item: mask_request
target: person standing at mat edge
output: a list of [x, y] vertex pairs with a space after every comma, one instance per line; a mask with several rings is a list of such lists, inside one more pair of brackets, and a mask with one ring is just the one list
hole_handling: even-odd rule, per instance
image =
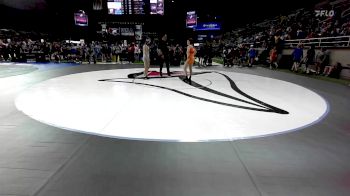
[[171, 76], [170, 71], [170, 67], [169, 69], [170, 64], [169, 59], [169, 49], [167, 39], [167, 34], [164, 34], [162, 38], [159, 43], [158, 50], [158, 57], [160, 65], [160, 75], [162, 78], [162, 69], [165, 63], [167, 68], [167, 72], [168, 76]]
[[[184, 69], [186, 78], [184, 79], [187, 80], [191, 85], [192, 68], [193, 65], [195, 61], [196, 49], [195, 50], [193, 43], [194, 45], [193, 38], [192, 40], [191, 38], [187, 40], [187, 60], [186, 60]], [[189, 67], [189, 77], [187, 70]]]
[[151, 41], [150, 42], [150, 38], [146, 38], [144, 42], [143, 49], [143, 55], [144, 69], [144, 73], [145, 79], [148, 79], [148, 71], [150, 67], [150, 50], [149, 45]]

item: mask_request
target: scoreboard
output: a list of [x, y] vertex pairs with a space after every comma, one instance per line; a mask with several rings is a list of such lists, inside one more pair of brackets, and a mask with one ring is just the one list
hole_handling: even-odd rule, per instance
[[[114, 15], [137, 15], [154, 14], [163, 15], [164, 11], [164, 5], [163, 0], [108, 0], [107, 3], [108, 13]], [[150, 13], [146, 13], [147, 11], [145, 10], [151, 10]]]
[[145, 4], [144, 0], [132, 0], [133, 4], [132, 3], [132, 8], [133, 14], [141, 14], [141, 15], [145, 14]]

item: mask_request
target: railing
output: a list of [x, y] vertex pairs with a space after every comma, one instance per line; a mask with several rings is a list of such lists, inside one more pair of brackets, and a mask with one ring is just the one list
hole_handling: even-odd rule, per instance
[[[350, 48], [350, 36], [339, 36], [337, 37], [323, 37], [319, 38], [301, 39], [285, 40], [284, 43], [284, 47], [287, 48], [294, 48], [299, 44], [301, 44], [308, 47], [312, 45], [313, 45], [317, 48], [323, 47], [328, 48]], [[254, 45], [254, 47], [258, 48], [262, 47], [263, 42], [256, 42], [252, 43], [247, 42], [239, 43], [242, 45], [247, 45], [245, 46]]]
[[285, 40], [285, 47], [289, 47], [293, 48], [297, 46], [298, 44], [302, 44], [305, 46], [309, 46], [313, 45], [317, 47], [336, 47], [334, 48], [340, 47], [338, 48], [350, 47], [350, 36], [339, 36], [337, 37], [325, 37], [317, 38], [303, 39]]

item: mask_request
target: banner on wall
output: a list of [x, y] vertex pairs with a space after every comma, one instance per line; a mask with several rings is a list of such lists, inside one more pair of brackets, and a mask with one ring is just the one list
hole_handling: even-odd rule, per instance
[[142, 25], [135, 25], [135, 40], [140, 41], [142, 40], [142, 36], [143, 34], [142, 29]]
[[221, 24], [217, 22], [209, 22], [207, 23], [198, 23], [196, 27], [195, 28], [196, 31], [216, 31], [221, 30]]
[[75, 25], [80, 26], [88, 26], [88, 16], [84, 13], [75, 13], [74, 16], [75, 21]]
[[187, 28], [192, 28], [196, 26], [197, 26], [197, 16], [195, 11], [189, 11], [191, 12], [187, 12], [186, 23]]

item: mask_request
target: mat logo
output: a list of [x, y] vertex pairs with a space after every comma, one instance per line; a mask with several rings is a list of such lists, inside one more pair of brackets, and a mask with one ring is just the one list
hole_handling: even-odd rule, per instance
[[[227, 81], [229, 85], [231, 90], [244, 98], [240, 98], [232, 95], [221, 92], [215, 89], [210, 88], [202, 85], [194, 81], [190, 83], [186, 81], [185, 76], [180, 72], [172, 72], [170, 78], [176, 77], [187, 84], [197, 89], [205, 92], [212, 95], [216, 95], [236, 102], [236, 104], [221, 101], [205, 97], [201, 97], [189, 93], [174, 89], [169, 86], [161, 86], [153, 84], [143, 83], [144, 79], [143, 77], [138, 77], [143, 75], [143, 72], [133, 73], [128, 75], [127, 78], [101, 79], [100, 82], [106, 82], [125, 83], [158, 88], [165, 90], [171, 91], [188, 97], [202, 101], [220, 105], [248, 110], [254, 111], [275, 113], [280, 114], [289, 114], [289, 112], [282, 109], [266, 103], [243, 92], [230, 77], [225, 74], [218, 72], [213, 71], [209, 72], [201, 72], [193, 73], [193, 76], [205, 74], [217, 74]], [[159, 72], [152, 72], [148, 74], [154, 76], [150, 78], [163, 78]], [[237, 102], [240, 103], [242, 104], [237, 104]], [[211, 95], [207, 97], [212, 97]]]
[[333, 17], [335, 14], [334, 10], [315, 10], [316, 17]]

